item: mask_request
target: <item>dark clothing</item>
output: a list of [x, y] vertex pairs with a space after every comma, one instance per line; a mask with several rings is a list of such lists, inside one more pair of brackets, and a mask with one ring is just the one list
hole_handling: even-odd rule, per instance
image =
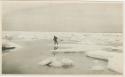
[[[55, 35], [53, 39], [54, 43], [54, 50], [57, 50], [58, 48], [58, 39]], [[56, 53], [55, 52], [52, 53], [55, 57]]]
[[58, 44], [57, 38], [58, 39], [55, 35], [53, 39], [54, 40], [54, 44]]

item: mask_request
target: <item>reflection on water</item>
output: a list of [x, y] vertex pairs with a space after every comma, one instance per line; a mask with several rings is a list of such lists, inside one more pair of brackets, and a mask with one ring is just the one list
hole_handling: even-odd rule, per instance
[[54, 50], [57, 50], [58, 48], [58, 46], [54, 46]]
[[[54, 45], [54, 50], [57, 50], [59, 48], [58, 45]], [[53, 54], [55, 57], [56, 53], [57, 52], [52, 52], [52, 56]]]

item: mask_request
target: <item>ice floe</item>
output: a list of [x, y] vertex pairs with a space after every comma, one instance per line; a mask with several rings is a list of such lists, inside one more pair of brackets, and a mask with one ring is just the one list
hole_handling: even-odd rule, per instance
[[114, 71], [121, 73], [123, 72], [123, 57], [122, 53], [114, 52], [112, 52], [102, 51], [101, 50], [99, 51], [87, 52], [86, 55], [92, 57], [100, 59], [103, 59], [108, 60], [108, 68]]
[[52, 58], [48, 58], [44, 60], [43, 60], [37, 64], [44, 66], [58, 67], [68, 67], [73, 65], [73, 61], [71, 59], [67, 58], [63, 58], [59, 59], [55, 57], [50, 57]]

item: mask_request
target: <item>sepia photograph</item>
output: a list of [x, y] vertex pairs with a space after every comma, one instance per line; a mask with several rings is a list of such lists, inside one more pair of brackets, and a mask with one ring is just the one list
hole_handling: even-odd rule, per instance
[[123, 16], [123, 2], [117, 1], [112, 1], [108, 2], [104, 1], [86, 1], [78, 2], [68, 1], [70, 2], [62, 1], [46, 1], [48, 2], [42, 1], [2, 1], [2, 74], [29, 74], [52, 75], [122, 75], [123, 73]]

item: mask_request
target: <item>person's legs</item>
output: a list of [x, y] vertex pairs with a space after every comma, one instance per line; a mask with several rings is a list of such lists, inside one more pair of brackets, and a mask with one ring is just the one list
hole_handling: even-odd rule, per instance
[[55, 47], [57, 43], [54, 39], [54, 45]]
[[58, 47], [58, 41], [56, 40], [55, 42]]
[[54, 45], [58, 44], [57, 43], [56, 39], [55, 41], [54, 39]]

